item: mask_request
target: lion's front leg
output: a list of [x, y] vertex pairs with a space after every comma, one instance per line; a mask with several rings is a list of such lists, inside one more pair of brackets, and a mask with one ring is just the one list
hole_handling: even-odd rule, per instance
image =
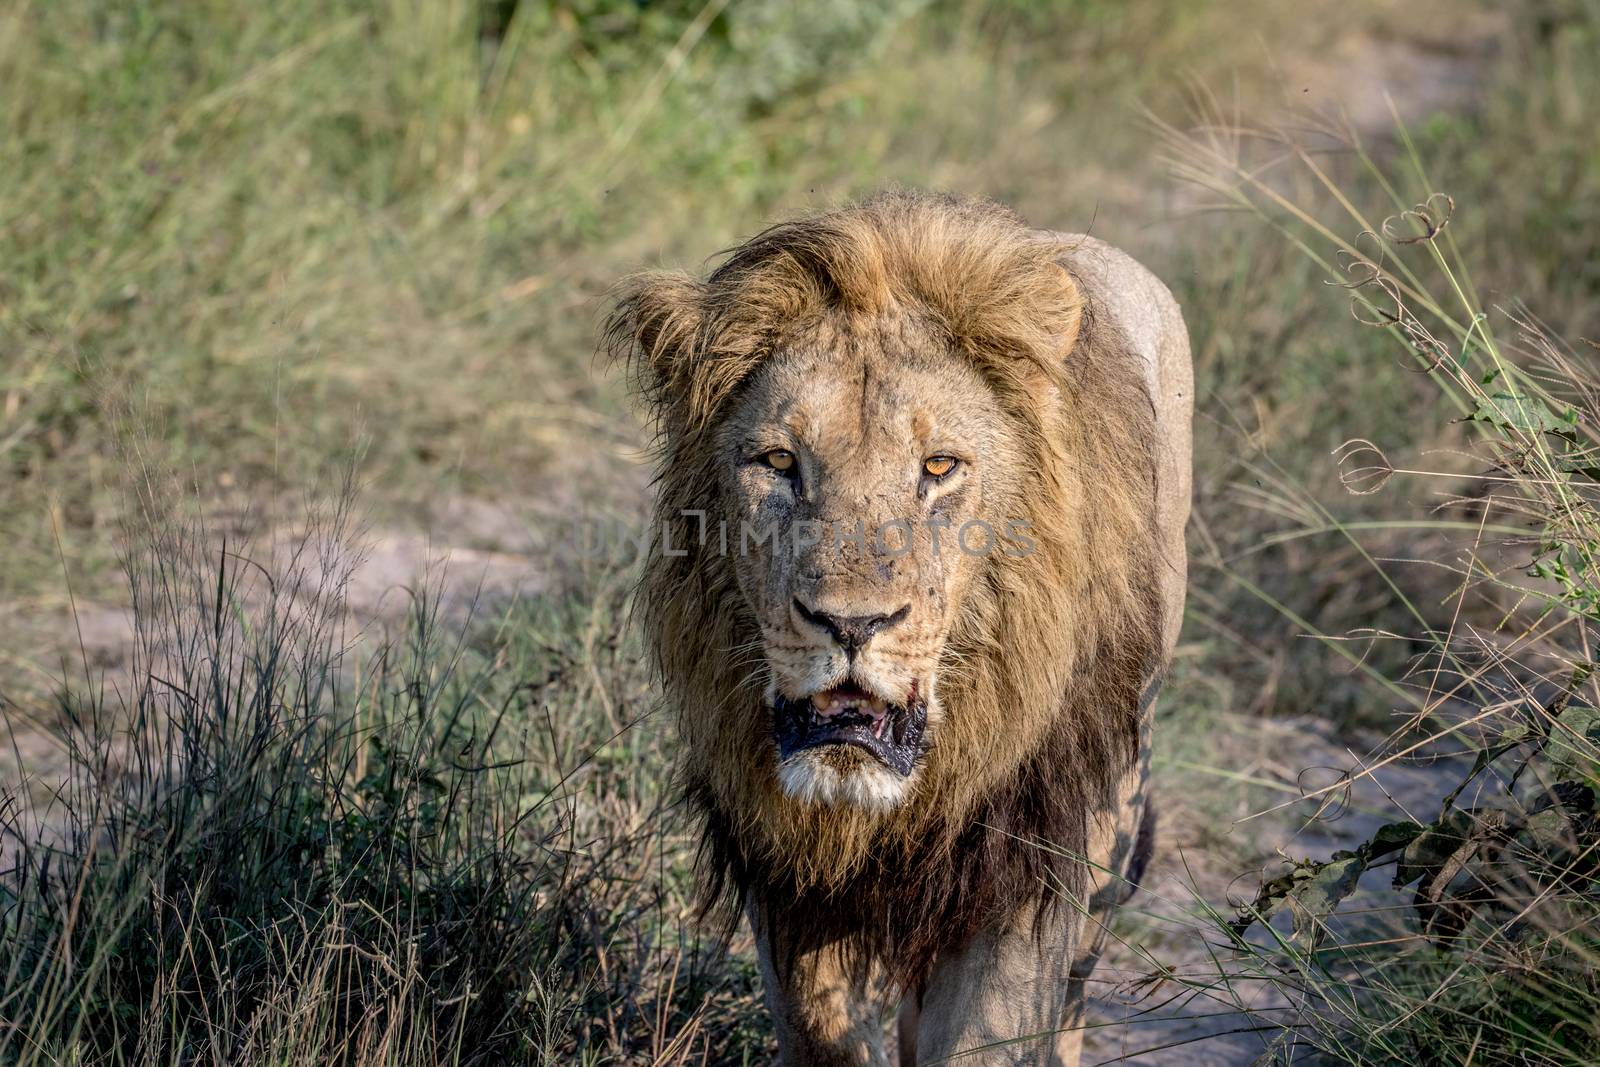
[[1067, 906], [1054, 910], [1042, 935], [1036, 936], [1031, 909], [1027, 909], [1003, 929], [980, 934], [960, 950], [949, 953], [935, 964], [922, 990], [917, 1018], [915, 1050], [917, 1063], [938, 1063], [957, 1056], [955, 1062], [976, 1067], [1077, 1067], [1079, 1035], [1070, 1026], [1068, 1001], [1072, 967], [1084, 920], [1080, 912]]
[[779, 1063], [787, 1067], [889, 1067], [883, 1036], [888, 1012], [892, 1007], [892, 996], [878, 969], [849, 955], [837, 944], [794, 947], [793, 927], [782, 907], [768, 907], [754, 901], [747, 910], [753, 929], [763, 981], [765, 1000], [775, 1022], [779, 1046]]
[[[1070, 901], [1058, 901], [1042, 927], [1036, 927], [1034, 906], [1022, 910], [1004, 929], [982, 934], [965, 947], [940, 958], [925, 985], [918, 1010], [907, 1010], [902, 1019], [902, 1048], [915, 1033], [915, 1063], [929, 1064], [962, 1054], [956, 1062], [989, 1067], [1079, 1067], [1088, 979], [1107, 940], [1115, 910], [1141, 875], [1151, 844], [1153, 817], [1145, 796], [1149, 771], [1147, 717], [1141, 759], [1120, 782], [1113, 807], [1090, 818], [1085, 908]], [[900, 1067], [911, 1067], [905, 1056]]]

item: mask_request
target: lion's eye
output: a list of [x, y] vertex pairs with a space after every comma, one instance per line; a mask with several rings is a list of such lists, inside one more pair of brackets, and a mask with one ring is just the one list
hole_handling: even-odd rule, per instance
[[776, 449], [764, 454], [759, 458], [768, 466], [781, 473], [788, 473], [792, 471], [796, 462], [796, 456], [791, 452], [784, 449]]
[[942, 478], [954, 471], [958, 461], [953, 457], [941, 455], [936, 455], [925, 460], [923, 467], [925, 473], [934, 478]]

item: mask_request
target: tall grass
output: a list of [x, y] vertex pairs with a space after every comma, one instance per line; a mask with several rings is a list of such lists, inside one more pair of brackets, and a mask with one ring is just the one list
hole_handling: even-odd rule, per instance
[[[1403, 126], [1399, 158], [1380, 163], [1348, 130], [1252, 129], [1203, 120], [1193, 132], [1163, 127], [1180, 175], [1275, 230], [1323, 274], [1326, 298], [1348, 303], [1352, 325], [1387, 337], [1392, 358], [1434, 387], [1431, 417], [1440, 447], [1424, 453], [1355, 436], [1332, 455], [1348, 491], [1402, 509], [1385, 521], [1354, 524], [1268, 467], [1252, 496], [1279, 518], [1278, 539], [1342, 537], [1390, 590], [1403, 626], [1372, 626], [1332, 643], [1387, 705], [1386, 734], [1340, 781], [1309, 795], [1313, 819], [1361, 781], [1380, 782], [1396, 764], [1455, 757], [1428, 809], [1401, 806], [1367, 839], [1330, 857], [1286, 862], [1230, 920], [1211, 910], [1196, 929], [1218, 940], [1217, 969], [1190, 974], [1193, 993], [1252, 1010], [1233, 990], [1265, 983], [1278, 993], [1261, 1025], [1280, 1034], [1271, 1055], [1289, 1057], [1306, 1046], [1343, 1063], [1530, 1064], [1572, 1067], [1600, 1060], [1600, 695], [1595, 670], [1600, 604], [1600, 366], [1591, 341], [1565, 342], [1526, 305], [1486, 300], [1471, 268], [1484, 243], [1461, 219], [1488, 206], [1458, 200], [1432, 176]], [[1446, 577], [1442, 596], [1427, 601], [1407, 595], [1406, 566]], [[1363, 540], [1409, 530], [1411, 545], [1402, 559], [1380, 559]], [[1385, 643], [1405, 650], [1404, 671], [1389, 676], [1366, 650]], [[1364, 874], [1387, 873], [1389, 890]]]
[[341, 594], [357, 556], [347, 507], [323, 515], [305, 539], [270, 552], [209, 536], [197, 523], [155, 525], [128, 563], [136, 631], [133, 661], [116, 678], [76, 683], [62, 695], [60, 777], [8, 787], [0, 827], [0, 1061], [22, 1064], [380, 1064], [742, 1061], [762, 1050], [765, 1035], [747, 1028], [754, 978], [699, 946], [688, 923], [686, 847], [664, 816], [666, 757], [652, 728], [616, 577], [605, 575], [464, 633], [419, 592], [404, 631], [378, 639], [350, 632]]

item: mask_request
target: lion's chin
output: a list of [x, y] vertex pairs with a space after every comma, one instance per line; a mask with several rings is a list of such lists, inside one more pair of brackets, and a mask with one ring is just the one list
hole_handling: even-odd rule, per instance
[[887, 812], [898, 806], [909, 792], [912, 780], [884, 766], [864, 753], [844, 746], [832, 745], [800, 751], [783, 759], [778, 765], [778, 780], [785, 795], [799, 802], [813, 805], [856, 808], [872, 812]]

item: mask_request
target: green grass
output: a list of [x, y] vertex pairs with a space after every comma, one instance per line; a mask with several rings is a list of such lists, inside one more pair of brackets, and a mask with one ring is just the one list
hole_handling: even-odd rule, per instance
[[[1165, 172], [1161, 123], [1228, 136], [1234, 113], [1270, 114], [1279, 72], [1316, 58], [1328, 38], [1450, 41], [1460, 9], [1364, 1], [1304, 14], [1272, 4], [825, 3], [801, 19], [784, 3], [124, 4], [68, 3], [14, 5], [0, 20], [0, 618], [19, 620], [0, 667], [0, 698], [11, 726], [43, 721], [60, 741], [59, 800], [34, 779], [9, 807], [0, 1052], [5, 1062], [315, 1062], [337, 1044], [350, 1062], [764, 1062], [771, 1042], [745, 946], [721, 954], [691, 922], [692, 842], [668, 809], [670, 749], [625, 623], [626, 575], [585, 571], [468, 630], [424, 604], [386, 641], [318, 628], [288, 607], [294, 568], [267, 552], [321, 491], [359, 467], [362, 503], [381, 526], [420, 521], [461, 501], [558, 502], [639, 484], [637, 453], [646, 440], [617, 377], [592, 356], [606, 288], [640, 264], [693, 265], [778, 216], [897, 181], [985, 193], [1012, 203], [1039, 225], [1088, 231], [1136, 251], [1175, 289], [1191, 329], [1198, 380], [1194, 581], [1186, 639], [1164, 703], [1164, 775], [1202, 827], [1256, 795], [1185, 768], [1226, 764], [1226, 733], [1245, 716], [1290, 712], [1385, 728], [1404, 701], [1394, 682], [1452, 609], [1457, 576], [1437, 567], [1373, 567], [1374, 558], [1454, 558], [1433, 486], [1350, 497], [1330, 453], [1352, 436], [1372, 439], [1400, 467], [1429, 466], [1422, 450], [1469, 440], [1447, 399], [1380, 331], [1359, 329], [1317, 262], [1354, 235], [1347, 219], [1299, 248], [1250, 213], [1215, 214]], [[1448, 234], [1472, 260], [1470, 305], [1488, 311], [1524, 302], [1561, 338], [1593, 337], [1600, 165], [1592, 129], [1600, 10], [1572, 0], [1510, 19], [1473, 108], [1414, 122], [1415, 155], [1458, 203]], [[103, 682], [83, 663], [53, 704], [19, 678], [68, 600], [66, 575], [79, 602], [134, 602], [143, 657]], [[1310, 156], [1372, 220], [1438, 191], [1380, 136], [1376, 172], [1344, 150]], [[1327, 219], [1332, 193], [1305, 169], [1273, 168], [1271, 189]], [[337, 599], [338, 563], [309, 572], [299, 596]], [[1413, 636], [1366, 645], [1306, 640], [1362, 627]], [[250, 564], [221, 553], [228, 545], [280, 577], [276, 602]], [[193, 498], [218, 517], [205, 535], [187, 518]], [[1491, 598], [1471, 620], [1492, 628], [1509, 603]], [[341, 542], [354, 523], [344, 511], [325, 521]]]
[[694, 928], [686, 831], [668, 816], [667, 753], [625, 617], [624, 581], [614, 572], [575, 576], [570, 591], [519, 607], [464, 634], [446, 627], [424, 594], [394, 634], [364, 638], [348, 633], [338, 595], [352, 565], [348, 508], [319, 516], [310, 539], [277, 553], [230, 543], [165, 516], [128, 567], [137, 621], [132, 669], [115, 686], [75, 685], [64, 694], [57, 734], [69, 757], [49, 802], [7, 807], [0, 834], [9, 863], [0, 877], [0, 981], [5, 1005], [0, 1060], [7, 1063], [385, 1063], [758, 1062], [766, 1056], [766, 1030], [754, 1026], [755, 976], [749, 963], [731, 963]]
[[0, 189], [0, 340], [9, 354], [0, 383], [0, 452], [9, 473], [0, 507], [16, 561], [0, 579], [7, 596], [59, 589], [52, 516], [72, 560], [105, 571], [122, 502], [118, 425], [154, 425], [146, 441], [209, 496], [260, 500], [338, 472], [359, 444], [375, 501], [404, 514], [444, 489], [499, 497], [542, 490], [554, 454], [596, 448], [594, 422], [628, 425], [616, 379], [593, 373], [593, 328], [606, 287], [642, 262], [696, 262], [777, 215], [898, 180], [994, 194], [1048, 225], [1088, 229], [1171, 260], [1176, 242], [1163, 226], [1140, 103], [1177, 106], [1181, 88], [1162, 69], [1262, 81], [1263, 49], [1231, 32], [1234, 9], [1176, 4], [1129, 10], [1084, 0], [1058, 8], [881, 2], [795, 26], [777, 3], [726, 10], [697, 37], [699, 5], [665, 5], [643, 31], [612, 6], [475, 5], [287, 4], [266, 12], [180, 3], [21, 5], [0, 55], [0, 162], [9, 178]]

